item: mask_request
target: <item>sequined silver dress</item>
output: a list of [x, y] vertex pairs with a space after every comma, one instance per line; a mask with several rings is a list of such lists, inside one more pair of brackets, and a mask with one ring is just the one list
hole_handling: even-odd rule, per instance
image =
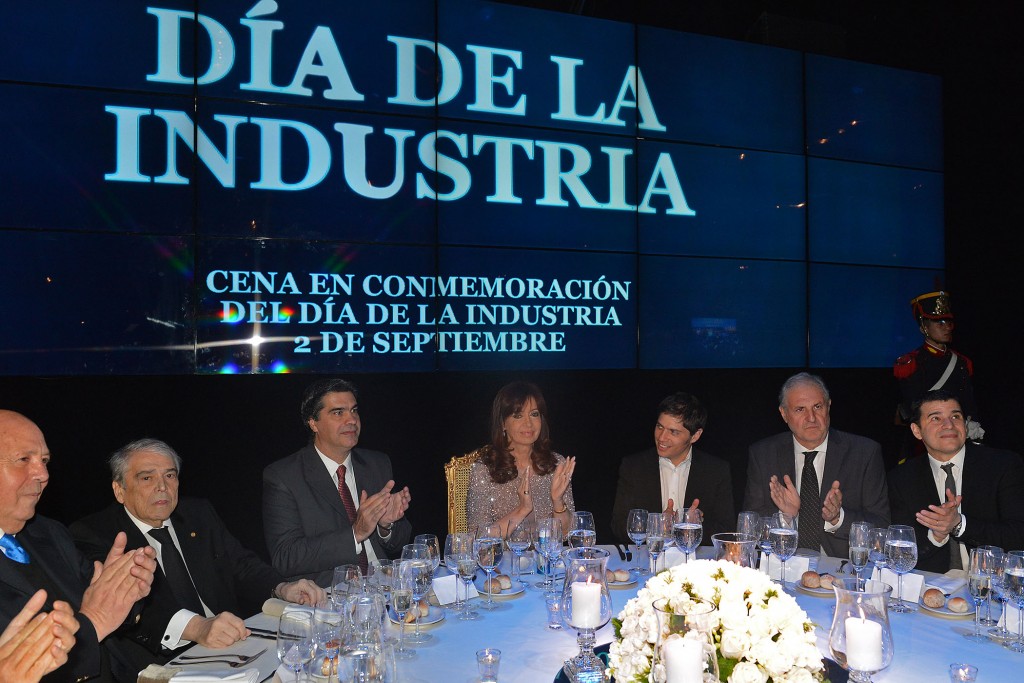
[[[469, 488], [467, 498], [467, 528], [474, 529], [479, 526], [489, 524], [508, 515], [518, 506], [518, 478], [502, 484], [493, 483], [486, 466], [478, 460], [471, 467]], [[538, 519], [552, 516], [554, 508], [551, 498], [551, 485], [554, 472], [541, 476], [530, 470], [531, 481], [529, 487], [534, 503], [533, 515]], [[575, 512], [575, 508], [571, 482], [562, 498], [570, 516]], [[564, 461], [564, 457], [556, 453], [555, 457], [558, 464]]]

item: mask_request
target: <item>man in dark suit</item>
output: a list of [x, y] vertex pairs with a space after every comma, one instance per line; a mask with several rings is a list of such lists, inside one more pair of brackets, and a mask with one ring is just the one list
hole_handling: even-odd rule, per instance
[[801, 547], [824, 551], [829, 556], [847, 558], [850, 525], [858, 521], [867, 521], [876, 526], [888, 526], [889, 508], [881, 446], [873, 440], [829, 428], [831, 402], [827, 388], [820, 377], [803, 372], [790, 377], [784, 384], [779, 394], [779, 410], [790, 431], [757, 442], [750, 447], [744, 507], [766, 516], [780, 511], [792, 517], [798, 517], [799, 543]]
[[45, 681], [115, 680], [111, 668], [119, 669], [119, 653], [108, 637], [129, 615], [136, 601], [148, 595], [157, 563], [152, 550], [125, 551], [125, 535], [117, 535], [102, 564], [89, 562], [77, 550], [67, 529], [58, 523], [35, 513], [35, 508], [49, 480], [47, 468], [51, 457], [43, 435], [35, 424], [20, 414], [9, 411], [0, 411], [0, 545], [0, 629], [5, 629], [41, 588], [47, 593], [44, 607], [58, 624], [74, 633], [74, 620], [80, 625], [74, 640], [66, 639], [66, 647], [74, 642], [66, 663], [45, 677]]
[[293, 454], [266, 467], [264, 471], [263, 504], [264, 533], [273, 564], [285, 576], [311, 578], [324, 587], [331, 582], [334, 567], [344, 564], [358, 564], [364, 571], [369, 561], [398, 555], [411, 536], [411, 526], [404, 516], [411, 499], [408, 487], [395, 491], [390, 459], [384, 453], [356, 448], [361, 430], [356, 388], [344, 379], [320, 380], [307, 388], [302, 401], [301, 417], [311, 433], [311, 444]]
[[729, 464], [725, 461], [693, 447], [702, 435], [707, 417], [705, 408], [696, 397], [684, 392], [679, 392], [665, 398], [659, 406], [654, 432], [654, 448], [624, 457], [621, 463], [612, 514], [612, 532], [623, 543], [630, 543], [626, 528], [627, 516], [630, 509], [671, 512], [688, 507], [699, 507], [704, 515], [702, 544], [710, 546], [712, 534], [734, 530], [736, 522]]
[[889, 490], [893, 523], [914, 526], [917, 539], [919, 569], [943, 573], [952, 568], [968, 568], [969, 548], [985, 545], [996, 545], [1008, 551], [1024, 547], [1024, 465], [1017, 454], [967, 442], [967, 418], [954, 395], [943, 390], [927, 392], [914, 406], [911, 429], [915, 437], [923, 442], [928, 455], [907, 460], [889, 473]]
[[70, 526], [78, 547], [89, 557], [96, 557], [114, 536], [126, 532], [129, 548], [155, 548], [160, 565], [149, 596], [144, 602], [140, 620], [119, 630], [118, 635], [126, 640], [123, 650], [131, 653], [131, 663], [137, 672], [151, 663], [165, 663], [181, 649], [195, 642], [210, 648], [225, 648], [250, 635], [240, 616], [258, 612], [266, 598], [275, 597], [305, 604], [315, 604], [325, 597], [323, 590], [308, 581], [285, 583], [281, 575], [234, 539], [207, 500], [178, 498], [181, 459], [169, 445], [153, 438], [134, 441], [114, 453], [109, 460], [115, 504]]

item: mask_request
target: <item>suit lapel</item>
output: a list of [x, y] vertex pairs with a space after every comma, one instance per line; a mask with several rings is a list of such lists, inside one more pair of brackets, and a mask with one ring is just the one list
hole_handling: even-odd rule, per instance
[[[18, 536], [28, 550], [31, 562], [35, 564], [44, 571], [69, 600], [76, 606], [80, 604], [82, 596], [82, 586], [76, 585], [71, 578], [78, 576], [77, 558], [67, 556], [66, 548], [57, 544], [53, 538], [44, 533], [36, 533], [36, 527], [30, 522]], [[35, 590], [29, 587], [28, 595], [32, 594]]]
[[[776, 451], [777, 463], [777, 470], [784, 475], [788, 474], [795, 485], [797, 481], [796, 479], [793, 446], [793, 438], [788, 432], [780, 442]], [[780, 476], [780, 484], [782, 479]]]
[[832, 483], [838, 480], [842, 484], [844, 477], [840, 476], [842, 467], [848, 448], [848, 444], [841, 434], [831, 430], [828, 437], [829, 441], [820, 486], [820, 498], [823, 503]]
[[310, 489], [314, 495], [320, 498], [347, 522], [348, 516], [343, 505], [338, 491], [315, 449], [311, 445], [301, 455], [302, 461], [303, 475]]

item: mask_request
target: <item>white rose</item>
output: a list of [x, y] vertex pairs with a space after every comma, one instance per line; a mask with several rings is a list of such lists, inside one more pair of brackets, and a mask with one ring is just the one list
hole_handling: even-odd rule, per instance
[[740, 662], [734, 668], [728, 679], [728, 683], [766, 683], [769, 677], [754, 664], [749, 662]]
[[728, 658], [741, 659], [750, 647], [750, 640], [747, 634], [741, 630], [735, 629], [725, 629], [722, 633], [720, 646], [721, 654]]

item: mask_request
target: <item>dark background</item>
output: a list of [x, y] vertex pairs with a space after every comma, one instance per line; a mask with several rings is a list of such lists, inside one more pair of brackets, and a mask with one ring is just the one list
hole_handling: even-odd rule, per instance
[[[1024, 362], [1017, 348], [1021, 334], [1017, 284], [1021, 189], [1019, 88], [1022, 82], [1024, 5], [1010, 2], [975, 3], [874, 1], [808, 2], [698, 1], [667, 8], [660, 2], [573, 1], [513, 3], [768, 44], [942, 75], [944, 92], [947, 289], [953, 293], [957, 321], [956, 346], [974, 360], [979, 413], [988, 445], [1022, 450], [1020, 386]], [[607, 531], [619, 457], [650, 445], [656, 404], [674, 390], [690, 390], [707, 404], [711, 416], [701, 446], [731, 461], [737, 509], [741, 506], [748, 443], [785, 428], [776, 411], [778, 386], [798, 367], [765, 370], [591, 371], [365, 374], [351, 376], [362, 389], [363, 446], [389, 452], [401, 485], [409, 485], [414, 497], [409, 515], [417, 532], [446, 532], [443, 464], [453, 455], [473, 449], [487, 440], [490, 400], [503, 383], [523, 376], [538, 383], [546, 393], [555, 449], [580, 458], [573, 483], [578, 508], [594, 511], [602, 541], [611, 540]], [[27, 414], [42, 427], [53, 454], [50, 485], [39, 511], [67, 522], [107, 504], [111, 497], [104, 461], [108, 453], [132, 439], [150, 435], [170, 442], [183, 456], [182, 492], [211, 498], [230, 527], [245, 544], [263, 553], [259, 482], [264, 465], [303, 446], [307, 437], [298, 417], [299, 396], [312, 377], [300, 375], [250, 376], [68, 377], [0, 377], [0, 405]], [[833, 392], [833, 426], [880, 440], [891, 458], [900, 434], [892, 424], [896, 390], [889, 368], [820, 370]], [[857, 321], [867, 330], [872, 320]]]

